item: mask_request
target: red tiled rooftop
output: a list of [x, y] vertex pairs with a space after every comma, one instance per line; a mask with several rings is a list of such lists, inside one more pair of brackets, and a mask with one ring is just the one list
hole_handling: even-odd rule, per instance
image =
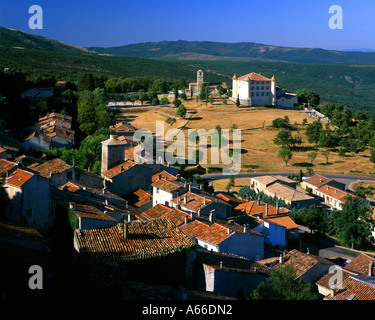
[[14, 186], [21, 187], [35, 175], [32, 173], [18, 168], [10, 174], [9, 175], [6, 179], [5, 177], [5, 183]]
[[62, 160], [58, 158], [47, 161], [47, 162], [44, 163], [37, 166], [33, 166], [32, 169], [38, 172], [43, 177], [50, 178], [53, 174], [57, 174], [63, 172], [72, 168], [73, 167], [66, 163]]
[[319, 188], [320, 187], [332, 181], [332, 179], [322, 176], [318, 174], [314, 174], [314, 175], [304, 180], [303, 182], [310, 184]]
[[173, 181], [165, 179], [161, 178], [163, 179], [156, 180], [156, 181], [152, 183], [152, 186], [158, 188], [162, 190], [170, 193], [180, 188], [183, 188], [183, 184], [180, 183], [176, 181]]
[[74, 213], [78, 216], [82, 218], [94, 219], [99, 220], [104, 220], [108, 221], [117, 222], [117, 220], [100, 210], [90, 205], [76, 204], [74, 209], [72, 209]]
[[240, 80], [244, 80], [248, 78], [246, 77], [249, 77], [251, 81], [270, 81], [272, 80], [268, 78], [259, 74], [253, 72], [242, 76], [237, 79]]
[[328, 185], [324, 185], [324, 186], [317, 188], [316, 191], [324, 194], [330, 197], [338, 200], [342, 202], [345, 202], [348, 201], [344, 198], [351, 194], [342, 190]]
[[160, 179], [166, 179], [170, 181], [174, 181], [177, 180], [177, 177], [171, 174], [164, 170], [155, 174], [153, 174], [152, 178], [152, 182], [155, 182]]
[[102, 173], [104, 175], [109, 178], [112, 178], [124, 172], [137, 165], [138, 164], [131, 160], [126, 160], [126, 161]]

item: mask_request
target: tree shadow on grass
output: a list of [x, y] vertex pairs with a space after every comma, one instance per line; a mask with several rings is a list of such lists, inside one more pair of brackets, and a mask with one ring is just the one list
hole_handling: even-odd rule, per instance
[[313, 164], [306, 162], [301, 162], [299, 163], [294, 163], [293, 166], [302, 167], [313, 167]]

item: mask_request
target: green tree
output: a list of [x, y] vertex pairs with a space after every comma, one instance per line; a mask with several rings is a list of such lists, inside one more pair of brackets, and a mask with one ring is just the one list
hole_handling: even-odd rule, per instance
[[164, 98], [163, 96], [160, 100], [160, 104], [163, 105], [168, 105], [169, 103], [169, 102], [168, 98], [164, 96]]
[[279, 156], [285, 163], [287, 167], [287, 165], [288, 163], [291, 159], [293, 155], [292, 151], [290, 149], [286, 148], [281, 148], [281, 149], [278, 154], [278, 158]]
[[319, 232], [324, 234], [327, 230], [326, 223], [326, 215], [324, 209], [320, 208], [315, 205], [311, 205], [307, 210], [306, 214], [302, 217], [303, 221], [303, 223], [306, 227], [310, 228], [312, 232]]
[[311, 162], [311, 165], [315, 159], [317, 155], [317, 152], [313, 151], [314, 152], [310, 152], [308, 155], [309, 158]]
[[355, 247], [361, 248], [365, 246], [370, 239], [375, 224], [372, 218], [372, 211], [369, 206], [366, 205], [362, 199], [348, 195], [345, 199], [346, 202], [342, 205], [342, 210], [333, 210], [331, 214], [335, 230], [339, 243], [345, 246], [354, 248]]
[[172, 126], [176, 123], [176, 119], [171, 117], [169, 117], [164, 121], [171, 126], [172, 129]]
[[326, 164], [330, 163], [329, 162], [329, 157], [330, 151], [328, 150], [324, 150], [321, 152], [322, 154], [326, 159]]
[[283, 130], [280, 130], [274, 139], [274, 143], [277, 145], [281, 145], [284, 148], [292, 148], [294, 145], [294, 139], [292, 136], [291, 131], [286, 129], [281, 129]]
[[314, 143], [317, 145], [320, 139], [321, 132], [323, 128], [322, 124], [319, 120], [315, 120], [314, 122], [307, 126], [305, 134], [309, 143]]
[[240, 102], [239, 95], [237, 95], [236, 104], [237, 108], [238, 107], [240, 106]]
[[176, 114], [179, 117], [184, 118], [187, 112], [187, 111], [184, 105], [182, 103], [178, 108]]
[[281, 266], [278, 268], [272, 268], [270, 275], [265, 282], [261, 282], [256, 289], [251, 292], [248, 298], [250, 300], [317, 300], [319, 296], [318, 295], [315, 288], [311, 284], [306, 282], [301, 278], [296, 279], [296, 274], [294, 270], [291, 266]]
[[88, 100], [85, 100], [78, 103], [77, 122], [79, 123], [79, 127], [82, 132], [87, 135], [91, 135], [92, 134], [96, 131], [97, 127], [96, 122], [96, 115], [95, 108], [92, 103]]
[[316, 93], [308, 89], [301, 89], [303, 90], [299, 90], [295, 93], [298, 95], [298, 101], [300, 104], [307, 103], [314, 105], [319, 105], [320, 101], [320, 96]]

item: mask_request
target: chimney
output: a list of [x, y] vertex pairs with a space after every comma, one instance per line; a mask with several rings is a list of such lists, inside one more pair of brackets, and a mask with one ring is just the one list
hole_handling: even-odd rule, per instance
[[279, 202], [277, 199], [276, 206], [276, 214], [279, 214]]
[[74, 212], [76, 209], [76, 204], [74, 203], [69, 203], [69, 208], [73, 210]]
[[201, 215], [201, 205], [199, 205], [199, 208], [197, 214], [199, 218]]
[[206, 196], [204, 196], [204, 205], [205, 207], [207, 203], [206, 199]]
[[132, 218], [130, 214], [126, 215], [128, 216], [128, 222], [131, 222], [132, 220]]
[[188, 222], [188, 218], [189, 220], [188, 216], [185, 216], [185, 224], [189, 223]]
[[372, 261], [370, 261], [369, 265], [368, 276], [371, 277], [373, 276], [373, 268], [374, 262]]
[[107, 192], [107, 188], [104, 187], [102, 190], [102, 194], [106, 194]]
[[282, 254], [281, 254], [279, 258], [279, 263], [283, 263], [284, 262], [284, 258]]
[[193, 212], [191, 212], [190, 215], [190, 221], [193, 221], [194, 217]]
[[200, 190], [204, 190], [204, 184], [200, 184]]
[[126, 201], [126, 209], [130, 208], [129, 207], [128, 205], [128, 201]]
[[215, 220], [215, 214], [214, 210], [211, 210], [209, 216], [209, 220], [212, 224]]
[[187, 202], [187, 195], [184, 195], [184, 204], [188, 203]]
[[223, 263], [224, 262], [220, 261], [220, 269], [222, 269]]
[[243, 233], [247, 233], [247, 228], [245, 224], [243, 227]]
[[260, 197], [258, 197], [257, 201], [257, 205], [260, 206]]
[[128, 224], [124, 222], [123, 225], [123, 234], [124, 240], [127, 240], [128, 238]]
[[189, 184], [189, 192], [191, 192], [191, 184]]
[[268, 206], [269, 206], [267, 202], [266, 207], [265, 217], [266, 216], [268, 216]]
[[336, 290], [336, 286], [332, 286], [330, 292], [332, 298], [335, 297]]

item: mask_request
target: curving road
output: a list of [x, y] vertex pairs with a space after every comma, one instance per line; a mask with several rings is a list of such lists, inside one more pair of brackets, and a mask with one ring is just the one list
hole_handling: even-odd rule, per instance
[[[359, 180], [370, 180], [375, 181], [375, 177], [369, 177], [353, 175], [347, 175], [327, 173], [316, 173], [324, 176], [338, 181], [344, 183], [347, 188], [350, 184]], [[240, 173], [233, 176], [236, 178], [247, 178], [265, 175], [277, 175], [286, 176], [290, 174], [296, 175], [300, 174], [297, 172], [293, 173], [287, 172], [288, 173], [282, 172], [258, 172], [254, 173]], [[217, 180], [228, 179], [229, 175], [217, 174], [207, 174], [200, 177], [205, 178], [210, 182]]]

